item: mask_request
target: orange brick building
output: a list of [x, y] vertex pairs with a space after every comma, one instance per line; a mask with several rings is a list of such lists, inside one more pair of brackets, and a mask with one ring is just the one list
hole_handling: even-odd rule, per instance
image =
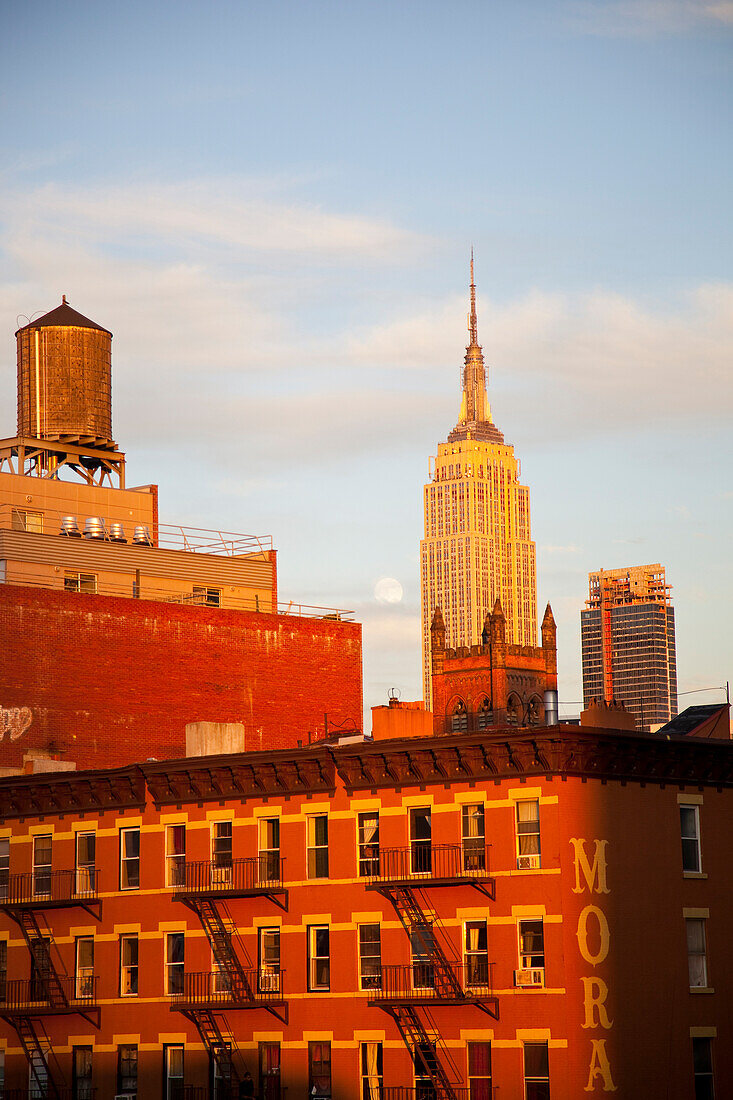
[[588, 1093], [681, 1100], [725, 1094], [733, 1075], [733, 957], [729, 950], [733, 890], [728, 855], [733, 818], [733, 745], [692, 736], [665, 738], [578, 727], [504, 728], [489, 732], [386, 740], [350, 739], [293, 750], [184, 759], [100, 771], [0, 779], [1, 1046], [9, 1095], [27, 1095], [29, 1073], [38, 1095], [178, 1100], [233, 1095], [248, 1070], [265, 1100], [318, 1097], [336, 1100], [573, 1100]]
[[18, 434], [0, 442], [0, 770], [119, 766], [133, 760], [185, 756], [187, 723], [226, 723], [238, 726], [237, 750], [292, 746], [326, 734], [328, 728], [359, 729], [362, 723], [361, 629], [345, 611], [279, 602], [275, 551], [270, 537], [193, 529], [160, 522], [157, 485], [127, 486], [125, 456], [112, 438], [111, 391], [111, 333], [72, 308], [65, 300], [61, 306], [18, 330]]

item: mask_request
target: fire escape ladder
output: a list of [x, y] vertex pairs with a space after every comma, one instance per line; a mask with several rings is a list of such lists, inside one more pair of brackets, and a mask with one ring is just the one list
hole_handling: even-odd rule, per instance
[[32, 970], [35, 979], [44, 989], [52, 1008], [65, 1008], [68, 1002], [52, 959], [53, 939], [49, 932], [44, 934], [33, 910], [21, 909], [16, 917], [28, 946], [33, 965]]
[[217, 1067], [222, 1078], [229, 1083], [230, 1092], [232, 1096], [238, 1095], [238, 1090], [241, 1079], [234, 1063], [234, 1054], [239, 1053], [233, 1038], [229, 1043], [224, 1037], [213, 1011], [205, 1009], [196, 1009], [187, 1013], [194, 1023], [206, 1048]]
[[60, 1100], [60, 1089], [51, 1071], [48, 1056], [51, 1046], [50, 1042], [40, 1022], [24, 1016], [13, 1019], [12, 1023], [17, 1033], [29, 1064], [32, 1081], [32, 1093], [49, 1098], [49, 1100]]
[[199, 917], [210, 944], [214, 959], [221, 972], [226, 975], [234, 1000], [251, 1001], [255, 999], [253, 991], [234, 948], [231, 935], [224, 923], [215, 901], [203, 898], [198, 898], [191, 902]]
[[456, 1093], [437, 1054], [434, 1042], [426, 1030], [414, 1006], [403, 1005], [393, 1007], [392, 1014], [403, 1040], [411, 1052], [417, 1074], [429, 1077], [438, 1095], [445, 1100], [456, 1100]]
[[447, 995], [461, 1000], [465, 995], [460, 982], [443, 949], [436, 936], [426, 933], [438, 922], [433, 922], [424, 911], [412, 888], [405, 886], [389, 888], [389, 897], [401, 921], [412, 941], [413, 931], [421, 944], [432, 965], [436, 991], [442, 995]]

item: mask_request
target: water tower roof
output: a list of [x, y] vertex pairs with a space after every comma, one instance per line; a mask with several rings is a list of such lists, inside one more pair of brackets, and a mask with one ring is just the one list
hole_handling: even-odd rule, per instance
[[112, 335], [107, 329], [79, 313], [68, 304], [64, 297], [62, 304], [41, 317], [36, 319], [23, 328], [60, 327], [71, 327], [95, 329]]

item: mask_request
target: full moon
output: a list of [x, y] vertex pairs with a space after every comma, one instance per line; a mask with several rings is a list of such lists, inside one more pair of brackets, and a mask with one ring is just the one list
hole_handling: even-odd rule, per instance
[[388, 604], [392, 604], [399, 603], [403, 597], [403, 588], [399, 581], [394, 578], [388, 577], [382, 577], [376, 583], [374, 589], [374, 594], [378, 602]]

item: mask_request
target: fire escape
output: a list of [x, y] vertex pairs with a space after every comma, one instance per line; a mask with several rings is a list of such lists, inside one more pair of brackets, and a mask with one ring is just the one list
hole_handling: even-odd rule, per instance
[[469, 885], [494, 900], [494, 881], [488, 872], [488, 848], [482, 841], [470, 848], [460, 845], [434, 845], [429, 841], [414, 841], [405, 849], [379, 849], [366, 888], [377, 891], [390, 901], [411, 942], [412, 961], [409, 966], [381, 966], [381, 980], [370, 995], [369, 1003], [383, 1009], [391, 1015], [412, 1057], [417, 1077], [430, 1084], [429, 1094], [433, 1100], [457, 1100], [457, 1092], [437, 1051], [437, 1031], [430, 1026], [429, 1012], [433, 1006], [472, 1005], [498, 1019], [498, 999], [491, 991], [488, 957], [478, 965], [463, 964], [450, 959], [440, 941], [441, 925], [426, 909], [424, 894], [430, 888]]
[[284, 973], [279, 967], [275, 970], [253, 969], [244, 966], [235, 948], [235, 928], [226, 915], [226, 902], [231, 899], [251, 897], [268, 897], [282, 908], [286, 907], [287, 891], [283, 884], [284, 860], [271, 851], [254, 858], [189, 862], [185, 864], [173, 898], [183, 902], [197, 915], [209, 942], [215, 967], [214, 972], [184, 973], [182, 991], [173, 994], [172, 1010], [181, 1012], [194, 1023], [222, 1082], [228, 1084], [231, 1094], [236, 1096], [241, 1079], [233, 1057], [239, 1053], [226, 1020], [225, 1011], [262, 1007], [280, 1019], [285, 1020]]
[[57, 969], [54, 960], [58, 955], [50, 929], [39, 921], [39, 914], [46, 910], [73, 907], [83, 907], [97, 920], [101, 919], [101, 902], [99, 898], [99, 873], [94, 867], [65, 871], [52, 871], [45, 868], [29, 873], [10, 875], [0, 906], [19, 926], [30, 954], [30, 980], [5, 980], [0, 987], [0, 1016], [14, 1027], [29, 1064], [34, 1093], [52, 1100], [65, 1100], [70, 1091], [52, 1057], [51, 1045], [44, 1026], [44, 1018], [53, 1015], [79, 1013], [95, 1027], [100, 1026], [96, 993], [97, 976], [80, 972], [71, 977]]

